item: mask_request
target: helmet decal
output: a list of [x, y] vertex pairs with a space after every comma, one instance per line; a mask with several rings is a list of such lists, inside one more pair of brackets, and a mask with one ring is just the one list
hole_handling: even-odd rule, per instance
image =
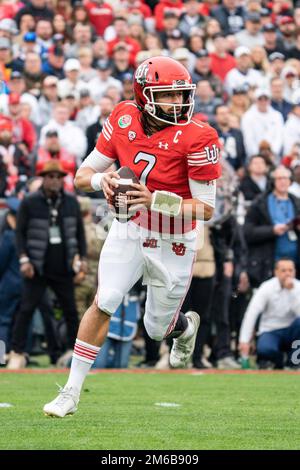
[[144, 64], [142, 63], [137, 69], [135, 74], [135, 78], [138, 84], [139, 84], [143, 86], [147, 83], [147, 76], [149, 68], [148, 64]]

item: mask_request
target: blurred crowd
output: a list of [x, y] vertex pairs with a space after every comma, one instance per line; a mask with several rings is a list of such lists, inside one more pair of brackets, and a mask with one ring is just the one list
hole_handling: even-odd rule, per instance
[[[96, 288], [97, 261], [110, 219], [101, 193], [84, 195], [74, 189], [73, 178], [78, 167], [93, 148], [104, 123], [116, 104], [123, 100], [133, 99], [132, 85], [135, 68], [147, 58], [156, 55], [167, 55], [181, 62], [189, 71], [196, 86], [195, 113], [216, 128], [220, 136], [223, 172], [217, 188], [217, 205], [214, 217], [204, 228], [204, 244], [197, 254], [192, 283], [183, 308], [198, 311], [202, 318], [193, 359], [193, 366], [199, 368], [219, 367], [232, 369], [249, 366], [249, 355], [254, 349], [239, 345], [254, 342], [245, 321], [257, 289], [274, 276], [281, 280], [279, 260], [291, 260], [294, 270], [289, 276], [299, 278], [300, 264], [300, 2], [288, 0], [85, 0], [2, 0], [0, 7], [0, 338], [18, 353], [47, 350], [52, 363], [67, 364], [78, 320], [93, 298]], [[107, 342], [107, 361], [103, 362], [104, 352], [98, 366], [125, 367], [131, 354], [141, 355], [140, 366], [166, 368], [169, 345], [155, 343], [148, 338], [140, 322], [145, 294], [138, 284], [117, 312]], [[62, 220], [70, 229], [69, 235], [52, 233], [53, 239], [65, 236], [64, 244], [70, 258], [64, 267], [54, 263], [60, 251], [49, 252], [42, 239], [43, 220], [60, 211]], [[43, 283], [25, 306], [21, 296], [22, 289], [29, 289], [33, 272], [39, 272]], [[272, 354], [256, 356], [258, 367], [281, 367], [292, 363], [273, 360]], [[65, 196], [60, 203], [62, 210], [47, 203], [47, 191], [57, 191], [58, 187]], [[26, 329], [20, 320], [20, 312], [26, 320]], [[287, 281], [280, 281], [283, 288], [289, 289]], [[69, 297], [63, 295], [68, 284]], [[116, 357], [108, 357], [112, 349]], [[68, 249], [70, 238], [75, 242]], [[36, 312], [31, 321], [31, 309]], [[275, 321], [274, 330], [280, 329]]]

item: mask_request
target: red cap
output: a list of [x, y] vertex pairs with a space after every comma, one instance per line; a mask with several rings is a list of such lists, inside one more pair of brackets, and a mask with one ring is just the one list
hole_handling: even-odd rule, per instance
[[12, 120], [8, 117], [1, 115], [0, 116], [0, 131], [6, 130], [11, 132], [13, 128]]
[[20, 94], [13, 92], [9, 94], [9, 104], [13, 105], [15, 104], [19, 104], [20, 102]]
[[284, 16], [280, 18], [279, 23], [281, 25], [289, 24], [294, 23], [294, 21], [293, 17], [288, 16]]

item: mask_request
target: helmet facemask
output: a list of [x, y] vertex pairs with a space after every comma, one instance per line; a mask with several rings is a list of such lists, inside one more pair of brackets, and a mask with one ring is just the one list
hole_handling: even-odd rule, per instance
[[[194, 105], [194, 98], [196, 86], [195, 84], [186, 83], [179, 85], [180, 84], [149, 87], [144, 87], [143, 94], [147, 101], [144, 107], [145, 111], [157, 120], [172, 125], [176, 125], [183, 126], [189, 124], [193, 115]], [[176, 103], [174, 104], [155, 101], [155, 94], [159, 92], [165, 92], [168, 91], [183, 91], [183, 103]], [[173, 108], [173, 112], [169, 113], [165, 113], [160, 106], [168, 106], [169, 108]], [[181, 108], [179, 113], [177, 112], [177, 108]], [[185, 122], [178, 122], [183, 121]]]

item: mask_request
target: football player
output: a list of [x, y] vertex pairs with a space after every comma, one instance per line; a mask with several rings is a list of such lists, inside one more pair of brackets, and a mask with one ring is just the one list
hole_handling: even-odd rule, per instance
[[74, 350], [69, 379], [57, 398], [44, 406], [44, 412], [48, 415], [63, 417], [76, 411], [83, 382], [106, 337], [111, 317], [121, 303], [124, 296], [142, 275], [147, 288], [147, 300], [145, 309], [144, 324], [150, 337], [158, 341], [174, 337], [169, 364], [174, 368], [185, 367], [192, 353], [200, 320], [197, 312], [188, 312], [184, 315], [180, 309], [189, 286], [196, 247], [196, 221], [211, 219], [215, 203], [216, 180], [220, 175], [218, 135], [213, 128], [193, 117], [195, 87], [186, 68], [178, 62], [168, 57], [153, 57], [140, 64], [134, 75], [134, 91], [135, 101], [125, 101], [118, 104], [106, 121], [95, 147], [78, 170], [75, 179], [76, 187], [87, 192], [103, 190], [108, 201], [114, 194], [114, 190], [118, 185], [119, 173], [105, 171], [115, 160], [131, 169], [139, 179], [128, 193], [128, 209], [133, 216], [126, 225], [115, 219], [109, 232], [100, 256], [98, 290], [94, 302], [86, 312], [81, 322]]

